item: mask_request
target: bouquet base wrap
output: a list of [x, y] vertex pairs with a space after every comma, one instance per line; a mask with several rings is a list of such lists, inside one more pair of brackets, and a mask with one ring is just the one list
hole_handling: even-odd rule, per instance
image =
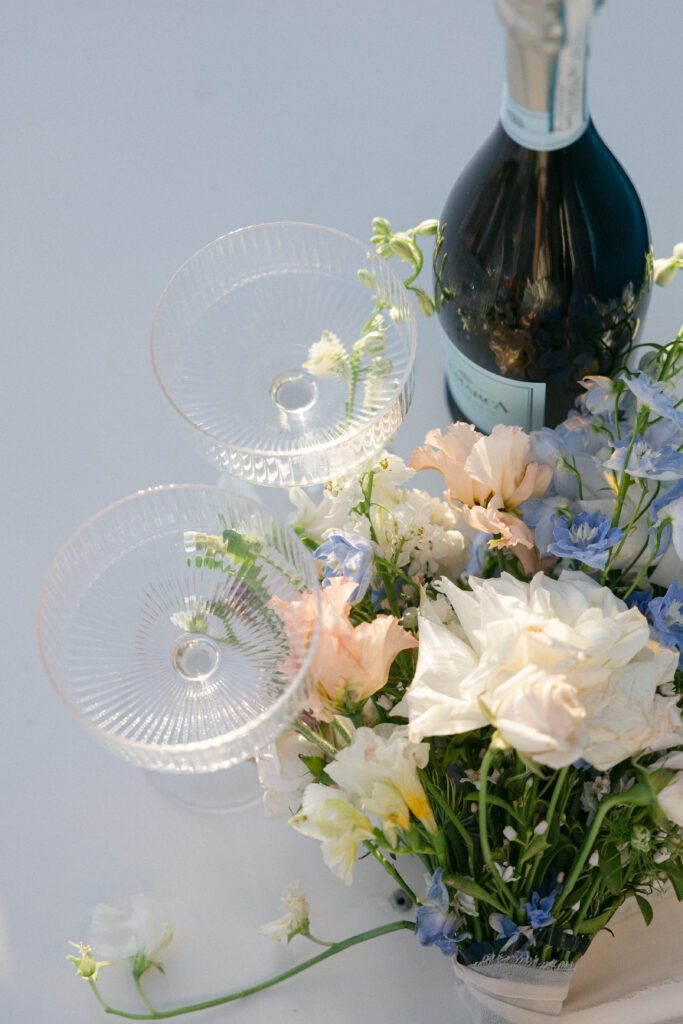
[[469, 1009], [473, 1024], [547, 1024], [549, 1017], [560, 1015], [574, 972], [574, 966], [556, 961], [545, 964], [527, 964], [507, 956], [493, 956], [473, 965], [465, 965], [454, 959], [453, 964], [462, 1000]]

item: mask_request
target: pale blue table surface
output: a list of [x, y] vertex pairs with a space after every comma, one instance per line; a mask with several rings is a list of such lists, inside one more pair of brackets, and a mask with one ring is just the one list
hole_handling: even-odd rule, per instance
[[[79, 524], [109, 502], [150, 484], [217, 479], [196, 457], [155, 384], [148, 357], [148, 328], [154, 304], [172, 271], [200, 246], [234, 227], [275, 219], [314, 221], [368, 238], [372, 215], [382, 214], [403, 228], [438, 214], [456, 176], [496, 122], [501, 86], [502, 34], [489, 0], [347, 0], [343, 3], [269, 0], [4, 0], [0, 7], [0, 196], [0, 344], [2, 348], [2, 721], [0, 804], [0, 1020], [9, 1024], [88, 1024], [105, 1018], [64, 959], [67, 939], [86, 937], [91, 908], [101, 899], [116, 904], [133, 892], [147, 892], [163, 907], [177, 929], [166, 978], [154, 978], [149, 990], [161, 1004], [207, 995], [266, 976], [309, 954], [304, 944], [283, 951], [256, 935], [257, 925], [278, 915], [282, 887], [299, 878], [310, 892], [315, 930], [334, 939], [393, 918], [386, 899], [394, 887], [374, 863], [359, 864], [355, 886], [347, 890], [323, 865], [317, 844], [252, 810], [239, 819], [194, 816], [165, 801], [138, 772], [98, 747], [57, 700], [41, 670], [34, 640], [34, 612], [40, 584], [54, 552]], [[639, 187], [660, 256], [683, 237], [680, 53], [683, 7], [679, 0], [609, 0], [595, 28], [590, 83], [594, 120]], [[262, 997], [196, 1019], [244, 1024], [277, 1020], [390, 1021], [462, 1020], [447, 961], [435, 950], [422, 950], [406, 932], [354, 950]], [[447, 424], [438, 325], [421, 322], [415, 401], [395, 446], [406, 455], [429, 427]], [[644, 337], [667, 341], [683, 319], [683, 288], [678, 284], [654, 298]], [[120, 974], [102, 982], [113, 999], [135, 1005]]]

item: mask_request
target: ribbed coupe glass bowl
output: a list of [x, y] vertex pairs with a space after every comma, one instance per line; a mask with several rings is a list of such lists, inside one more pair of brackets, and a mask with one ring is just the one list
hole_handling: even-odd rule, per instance
[[[151, 334], [152, 363], [162, 391], [188, 427], [202, 454], [223, 472], [249, 484], [270, 487], [313, 486], [349, 471], [378, 452], [389, 441], [405, 417], [412, 396], [417, 324], [411, 299], [399, 278], [364, 242], [327, 227], [301, 223], [270, 223], [239, 229], [213, 241], [190, 258], [175, 274], [162, 294], [154, 315]], [[352, 365], [354, 349], [374, 311], [378, 295], [384, 304], [385, 343], [379, 352], [368, 351]], [[323, 337], [336, 336], [349, 356], [329, 373], [324, 366], [310, 368], [310, 347]]]
[[[257, 756], [287, 727], [306, 701], [309, 692], [308, 669], [318, 635], [319, 585], [314, 560], [299, 539], [259, 504], [220, 487], [200, 485], [157, 486], [118, 501], [83, 524], [57, 554], [43, 587], [38, 610], [38, 646], [49, 677], [59, 696], [96, 738], [125, 760], [155, 772], [191, 775], [213, 773]], [[297, 635], [286, 634], [273, 602], [306, 599], [308, 612]]]

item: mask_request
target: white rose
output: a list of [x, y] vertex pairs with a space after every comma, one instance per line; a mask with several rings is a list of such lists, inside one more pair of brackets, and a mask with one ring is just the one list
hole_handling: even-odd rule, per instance
[[534, 666], [527, 666], [495, 690], [495, 701], [492, 710], [497, 729], [506, 743], [540, 763], [556, 769], [569, 765], [580, 758], [582, 753], [583, 725], [586, 713], [573, 686], [562, 676], [550, 675]]
[[[415, 743], [427, 736], [458, 734], [489, 724], [481, 707], [497, 708], [497, 693], [516, 673], [533, 666], [546, 676], [561, 676], [572, 688], [585, 711], [580, 756], [602, 771], [637, 753], [677, 745], [683, 736], [680, 714], [672, 700], [657, 693], [658, 686], [673, 679], [678, 654], [651, 641], [646, 618], [582, 572], [562, 572], [558, 581], [539, 573], [527, 584], [507, 574], [488, 580], [470, 578], [471, 591], [463, 591], [444, 578], [437, 585], [453, 607], [459, 627], [421, 611], [419, 622], [420, 645], [415, 676], [400, 706], [409, 719], [410, 737]], [[542, 701], [535, 694], [536, 714]], [[569, 697], [563, 711], [568, 714]]]

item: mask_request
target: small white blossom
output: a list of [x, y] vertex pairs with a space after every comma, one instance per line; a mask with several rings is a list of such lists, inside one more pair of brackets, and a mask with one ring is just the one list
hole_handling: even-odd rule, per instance
[[308, 928], [309, 918], [309, 907], [307, 899], [300, 883], [296, 882], [289, 885], [285, 890], [282, 899], [286, 914], [276, 920], [263, 925], [257, 930], [260, 935], [285, 944], [296, 934], [300, 933]]
[[597, 867], [599, 863], [599, 852], [595, 849], [591, 854], [588, 859], [588, 864], [592, 867]]
[[207, 602], [202, 598], [193, 595], [184, 597], [185, 610], [173, 613], [170, 617], [172, 623], [178, 628], [187, 632], [204, 634], [208, 632], [210, 611]]
[[548, 828], [548, 822], [544, 820], [540, 822], [535, 826], [534, 830], [534, 834], [538, 836], [543, 836], [547, 832]]
[[500, 877], [504, 883], [514, 882], [519, 879], [519, 876], [514, 874], [514, 867], [508, 863], [500, 864], [494, 861], [494, 865]]
[[515, 841], [518, 836], [517, 832], [512, 826], [508, 825], [504, 827], [503, 832], [504, 837], [510, 841]]
[[657, 850], [653, 855], [653, 860], [655, 864], [660, 864], [665, 862], [670, 859], [671, 854], [669, 850], [665, 849]]
[[343, 373], [347, 365], [349, 357], [344, 345], [336, 335], [325, 329], [319, 341], [313, 343], [309, 348], [308, 359], [302, 366], [313, 376], [322, 377], [334, 376]]

